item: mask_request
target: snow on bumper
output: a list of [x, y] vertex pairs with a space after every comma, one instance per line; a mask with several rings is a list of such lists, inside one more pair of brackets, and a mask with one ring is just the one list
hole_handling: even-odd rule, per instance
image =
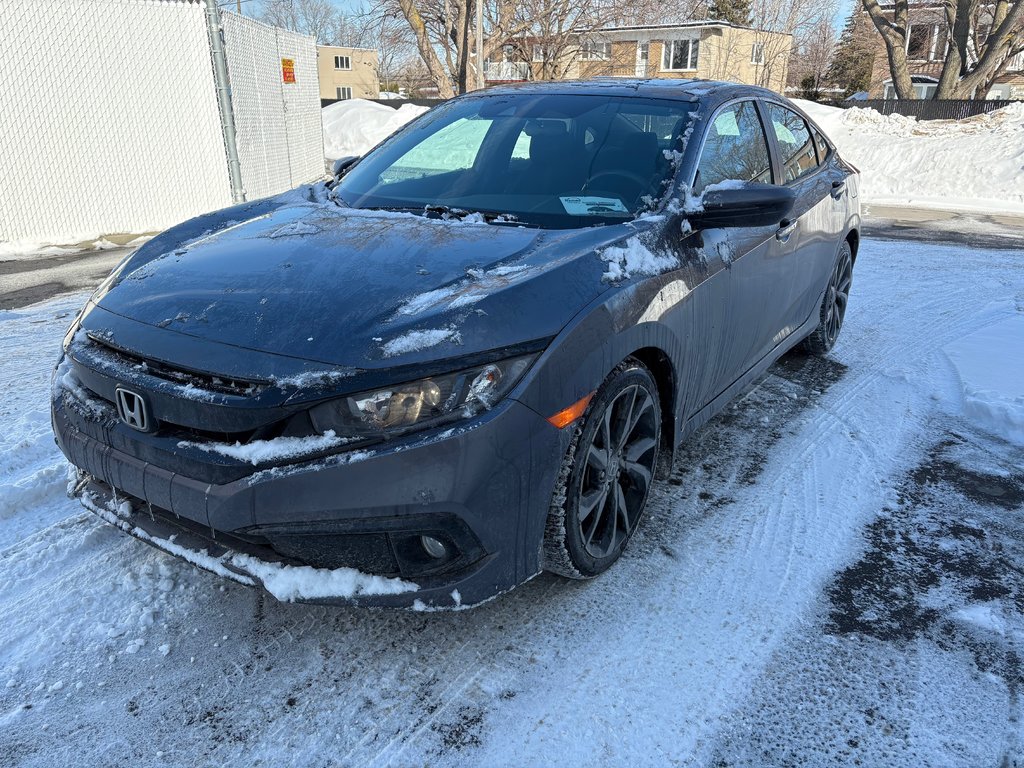
[[85, 507], [105, 521], [134, 537], [205, 570], [248, 586], [260, 586], [279, 600], [287, 602], [340, 601], [372, 597], [400, 595], [418, 591], [418, 585], [401, 579], [366, 574], [352, 568], [322, 569], [309, 566], [296, 566], [269, 561], [210, 542], [198, 535], [179, 529], [155, 516], [144, 515], [128, 500], [118, 500], [87, 481], [79, 484], [74, 493]]

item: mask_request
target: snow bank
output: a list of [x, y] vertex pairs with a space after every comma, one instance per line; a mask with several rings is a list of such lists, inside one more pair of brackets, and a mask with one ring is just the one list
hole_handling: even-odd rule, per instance
[[984, 430], [1024, 446], [1024, 315], [1018, 314], [968, 335], [946, 346], [944, 350], [957, 370], [962, 390], [964, 416]]
[[837, 146], [842, 156], [861, 170], [863, 202], [929, 208], [994, 212], [1024, 213], [1024, 103], [1015, 104], [990, 113], [958, 121], [943, 120], [923, 121], [900, 115], [885, 116], [874, 110], [858, 108], [842, 109], [800, 100], [794, 101], [820, 125]]
[[349, 99], [323, 107], [322, 116], [325, 158], [329, 161], [348, 156], [361, 156], [393, 132], [424, 112], [428, 108], [406, 104], [397, 109], [362, 99]]

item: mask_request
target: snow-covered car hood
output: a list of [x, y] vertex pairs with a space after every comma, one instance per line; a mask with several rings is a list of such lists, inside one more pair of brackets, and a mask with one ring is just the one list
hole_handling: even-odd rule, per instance
[[[93, 313], [86, 327], [118, 341], [117, 328], [88, 327], [113, 320], [113, 315], [232, 347], [357, 368], [380, 368], [478, 353], [552, 337], [585, 305], [609, 286], [600, 278], [607, 265], [594, 255], [596, 249], [629, 233], [625, 226], [569, 231], [548, 231], [465, 221], [443, 221], [418, 215], [346, 209], [327, 201], [305, 198], [292, 193], [199, 218], [171, 230], [141, 248], [94, 300], [105, 312]], [[169, 360], [166, 349], [160, 359], [216, 372], [216, 360]], [[147, 357], [158, 350], [129, 349]]]

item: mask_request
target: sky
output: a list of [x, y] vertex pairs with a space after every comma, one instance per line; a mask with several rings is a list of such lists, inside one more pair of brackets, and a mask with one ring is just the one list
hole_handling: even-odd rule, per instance
[[[843, 28], [847, 18], [855, 4], [859, 0], [839, 0], [836, 13], [833, 19], [833, 24], [837, 32], [840, 32]], [[354, 12], [364, 5], [364, 0], [333, 0], [334, 4], [341, 10], [347, 13]], [[243, 0], [244, 13], [251, 14], [257, 10], [258, 0]], [[231, 0], [221, 0], [226, 3]]]
[[857, 0], [839, 0], [838, 10], [834, 18], [834, 26], [837, 31], [841, 31], [856, 1]]

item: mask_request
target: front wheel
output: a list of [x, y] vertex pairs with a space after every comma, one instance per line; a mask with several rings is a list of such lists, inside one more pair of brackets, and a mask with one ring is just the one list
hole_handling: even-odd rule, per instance
[[852, 282], [852, 252], [849, 242], [844, 240], [842, 244], [828, 283], [820, 310], [820, 324], [803, 342], [803, 349], [813, 355], [824, 355], [833, 349], [843, 324]]
[[630, 360], [618, 366], [599, 388], [578, 425], [562, 466], [546, 525], [543, 555], [544, 569], [571, 578], [591, 578], [603, 572], [618, 559], [638, 524], [647, 502], [660, 448], [661, 412], [657, 387], [650, 373], [637, 362]]

